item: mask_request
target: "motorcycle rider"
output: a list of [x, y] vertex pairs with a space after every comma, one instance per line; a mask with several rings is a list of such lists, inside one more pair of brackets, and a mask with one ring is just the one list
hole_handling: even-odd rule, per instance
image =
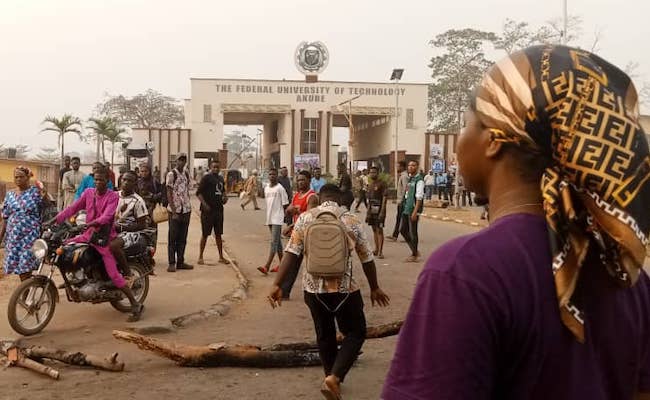
[[56, 220], [59, 224], [82, 210], [86, 210], [86, 230], [80, 235], [69, 240], [69, 242], [82, 243], [87, 243], [91, 246], [101, 255], [106, 272], [116, 287], [121, 290], [131, 303], [132, 312], [126, 321], [131, 322], [138, 321], [145, 306], [137, 302], [132, 291], [117, 268], [116, 261], [108, 245], [110, 241], [116, 237], [116, 231], [113, 223], [119, 198], [117, 192], [107, 189], [108, 173], [105, 167], [97, 167], [94, 171], [94, 188], [85, 189], [79, 198], [70, 206], [57, 215]]
[[116, 221], [115, 226], [118, 236], [110, 241], [110, 249], [118, 264], [121, 270], [126, 275], [127, 285], [131, 287], [131, 272], [128, 265], [124, 249], [134, 245], [139, 241], [141, 233], [148, 225], [148, 211], [144, 199], [135, 192], [137, 177], [134, 171], [127, 171], [121, 177], [121, 181], [119, 196], [119, 200], [116, 212]]

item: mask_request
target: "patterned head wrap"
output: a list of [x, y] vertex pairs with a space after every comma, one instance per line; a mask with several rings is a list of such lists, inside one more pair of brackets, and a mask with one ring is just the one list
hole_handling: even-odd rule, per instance
[[582, 50], [561, 46], [536, 46], [516, 53], [502, 60], [490, 69], [477, 89], [476, 110], [479, 120], [491, 131], [493, 140], [518, 144], [523, 148], [548, 156], [552, 161], [542, 176], [541, 187], [550, 235], [553, 260], [552, 266], [562, 322], [580, 342], [585, 342], [584, 315], [572, 298], [583, 262], [588, 250], [595, 251], [611, 276], [623, 286], [630, 286], [637, 282], [645, 256], [650, 228], [650, 183], [650, 158], [647, 141], [640, 125], [637, 93], [630, 79], [624, 72], [595, 55]]
[[15, 167], [15, 171], [19, 171], [23, 173], [28, 177], [33, 177], [33, 175], [32, 170], [27, 167], [22, 165]]

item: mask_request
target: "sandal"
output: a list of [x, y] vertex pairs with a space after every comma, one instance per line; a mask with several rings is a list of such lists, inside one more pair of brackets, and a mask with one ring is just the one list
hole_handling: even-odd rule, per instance
[[278, 265], [274, 266], [274, 267], [270, 269], [270, 272], [277, 273], [279, 270], [279, 265]]
[[410, 256], [404, 261], [408, 263], [413, 263], [418, 262], [420, 261], [419, 257], [415, 256]]
[[262, 267], [258, 267], [257, 270], [261, 272], [262, 274], [267, 275], [268, 275], [268, 271], [265, 267], [261, 266]]
[[137, 322], [141, 317], [142, 313], [144, 309], [144, 305], [140, 303], [139, 302], [136, 306], [132, 307], [132, 311], [128, 318], [127, 317], [127, 322]]
[[222, 264], [226, 264], [226, 265], [230, 264], [230, 261], [229, 261], [224, 258], [220, 258], [218, 262]]
[[322, 383], [320, 391], [322, 395], [328, 400], [342, 400], [342, 398], [340, 392], [340, 386], [339, 388], [333, 387], [329, 384], [327, 380], [326, 380]]
[[204, 265], [204, 260], [203, 258], [199, 258], [197, 262], [198, 265]]

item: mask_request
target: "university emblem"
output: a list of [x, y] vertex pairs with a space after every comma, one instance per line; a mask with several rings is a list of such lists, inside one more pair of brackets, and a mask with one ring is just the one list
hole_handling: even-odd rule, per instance
[[316, 75], [324, 71], [327, 66], [329, 59], [329, 54], [327, 48], [322, 42], [317, 41], [315, 42], [301, 42], [298, 46], [295, 53], [295, 64], [299, 71], [306, 75]]

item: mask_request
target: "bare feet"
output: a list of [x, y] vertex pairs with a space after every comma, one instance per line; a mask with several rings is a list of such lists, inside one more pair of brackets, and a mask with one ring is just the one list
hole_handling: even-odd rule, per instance
[[330, 400], [342, 400], [340, 389], [340, 381], [335, 375], [330, 375], [326, 377], [321, 386], [321, 392], [325, 398], [325, 399]]

